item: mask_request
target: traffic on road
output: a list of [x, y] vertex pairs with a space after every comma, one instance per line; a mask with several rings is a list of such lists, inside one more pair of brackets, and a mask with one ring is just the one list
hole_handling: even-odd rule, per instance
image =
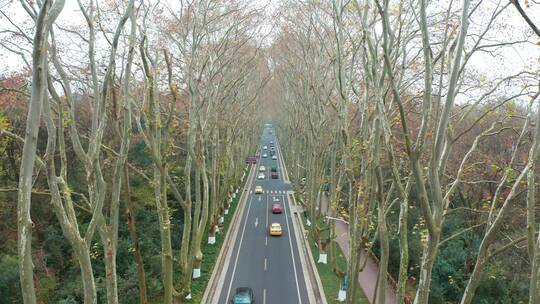
[[283, 164], [279, 156], [280, 151], [276, 144], [277, 140], [271, 125], [266, 123], [262, 136], [257, 158], [250, 157], [246, 163], [256, 166], [254, 176], [247, 194], [247, 202], [243, 210], [239, 210], [242, 214], [240, 228], [236, 236], [230, 261], [222, 271], [226, 271], [225, 278], [219, 297], [219, 303], [231, 303], [242, 304], [247, 303], [280, 304], [309, 303], [304, 276], [298, 250], [298, 241], [293, 230], [288, 194], [292, 190], [290, 183], [285, 183], [282, 178]]

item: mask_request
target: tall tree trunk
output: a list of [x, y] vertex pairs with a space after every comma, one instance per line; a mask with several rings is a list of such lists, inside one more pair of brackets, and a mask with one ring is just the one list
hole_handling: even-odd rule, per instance
[[397, 300], [399, 304], [404, 304], [406, 296], [407, 296], [406, 291], [408, 275], [409, 256], [408, 243], [408, 211], [409, 207], [408, 198], [409, 189], [411, 184], [410, 179], [408, 180], [405, 192], [405, 197], [401, 201], [400, 207], [399, 222], [399, 234], [400, 256], [400, 265], [398, 277], [397, 288]]
[[187, 154], [186, 165], [184, 170], [186, 197], [185, 199], [186, 203], [189, 207], [188, 210], [184, 209], [183, 215], [184, 219], [182, 235], [182, 242], [180, 250], [180, 268], [182, 275], [182, 283], [183, 295], [186, 296], [190, 293], [190, 285], [192, 273], [191, 272], [191, 263], [189, 262], [190, 244], [192, 221], [192, 213], [191, 208], [192, 204], [191, 193], [191, 166], [192, 160], [190, 154]]
[[349, 259], [347, 265], [347, 292], [346, 303], [351, 304], [355, 303], [355, 295], [357, 290], [359, 265], [359, 253], [360, 247], [358, 243], [360, 240], [359, 220], [360, 222], [358, 206], [359, 203], [363, 205], [367, 201], [362, 193], [366, 193], [364, 189], [358, 189], [355, 183], [349, 181], [349, 219], [350, 217], [349, 226]]
[[171, 226], [167, 201], [167, 189], [166, 178], [158, 168], [154, 168], [154, 175], [155, 191], [156, 207], [158, 212], [158, 216], [160, 228], [161, 242], [162, 252], [161, 256], [162, 260], [162, 278], [164, 289], [164, 303], [168, 304], [172, 303], [173, 297], [173, 266], [171, 238], [171, 232], [170, 228]]
[[18, 233], [18, 249], [19, 275], [24, 304], [36, 304], [34, 281], [32, 255], [32, 237], [33, 223], [31, 219], [31, 195], [33, 179], [33, 171], [35, 162], [42, 104], [47, 95], [47, 84], [46, 80], [47, 74], [47, 40], [51, 26], [65, 5], [63, 0], [56, 1], [52, 7], [52, 1], [46, 0], [41, 5], [38, 16], [35, 21], [36, 29], [33, 41], [32, 62], [32, 86], [30, 100], [28, 106], [28, 112], [26, 124], [25, 138], [21, 158], [21, 166], [19, 176], [17, 215]]
[[210, 198], [209, 191], [209, 182], [206, 167], [206, 163], [204, 154], [200, 156], [202, 157], [201, 166], [202, 172], [201, 176], [203, 189], [202, 196], [202, 207], [201, 218], [197, 230], [197, 234], [196, 243], [197, 247], [195, 260], [199, 262], [198, 268], [201, 269], [200, 263], [202, 262], [203, 254], [201, 248], [202, 242], [202, 238], [206, 229], [208, 221], [209, 213], [209, 202]]
[[432, 271], [435, 260], [438, 250], [438, 246], [440, 239], [440, 233], [438, 233], [433, 236], [428, 236], [427, 244], [424, 247], [422, 260], [421, 264], [420, 273], [419, 283], [417, 288], [417, 292], [415, 297], [414, 304], [421, 304], [428, 303]]
[[[376, 170], [377, 179], [378, 207], [378, 231], [380, 243], [380, 256], [378, 277], [376, 289], [376, 303], [384, 304], [386, 301], [387, 273], [389, 258], [389, 241], [388, 230], [386, 220], [386, 209], [384, 195], [384, 191], [382, 171], [379, 166]], [[387, 195], [390, 197], [391, 190]]]
[[97, 297], [92, 265], [88, 247], [84, 239], [80, 239], [74, 247], [74, 251], [78, 259], [80, 265], [82, 284], [83, 282], [84, 304], [97, 304]]
[[[536, 211], [536, 195], [537, 187], [535, 181], [535, 172], [540, 154], [540, 114], [537, 110], [536, 117], [536, 127], [535, 127], [533, 144], [529, 153], [529, 161], [531, 168], [527, 175], [527, 233], [529, 253], [529, 257], [531, 265], [531, 274], [529, 292], [529, 303], [536, 303], [540, 301], [540, 251], [540, 230], [535, 244], [535, 229], [536, 223], [535, 219]], [[540, 95], [539, 91], [531, 101], [531, 105]], [[529, 115], [533, 115], [531, 112]]]
[[192, 279], [198, 275], [200, 261], [197, 260], [197, 251], [198, 247], [197, 243], [198, 229], [198, 225], [200, 218], [202, 206], [201, 189], [201, 174], [199, 169], [196, 164], [195, 171], [195, 208], [193, 217], [192, 228], [192, 237], [190, 249], [189, 263], [190, 263], [189, 269], [193, 269], [193, 273], [190, 277], [188, 283], [189, 288], [191, 289], [191, 283]]

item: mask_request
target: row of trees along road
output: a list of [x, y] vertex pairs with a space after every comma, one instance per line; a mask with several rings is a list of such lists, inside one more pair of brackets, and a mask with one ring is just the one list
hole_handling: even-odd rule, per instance
[[[279, 117], [279, 135], [291, 175], [303, 192], [303, 203], [311, 223], [310, 234], [317, 241], [320, 254], [329, 254], [330, 263], [338, 275], [347, 274], [347, 303], [353, 303], [357, 292], [357, 274], [363, 267], [358, 258], [360, 251], [374, 251], [379, 257], [379, 270], [374, 303], [385, 303], [386, 277], [388, 271], [395, 277], [399, 304], [414, 299], [414, 303], [511, 303], [540, 301], [538, 217], [536, 194], [538, 188], [536, 180], [540, 135], [538, 62], [527, 62], [519, 72], [504, 67], [516, 56], [537, 61], [527, 50], [537, 50], [538, 30], [527, 14], [529, 4], [522, 7], [518, 1], [355, 1], [334, 0], [330, 1], [284, 1], [289, 9], [282, 18], [282, 30], [271, 51], [283, 116]], [[329, 238], [320, 238], [325, 216], [345, 218], [349, 223], [349, 259], [347, 269], [340, 269], [336, 263], [335, 227], [330, 225]], [[489, 57], [499, 58], [500, 69], [488, 66], [478, 67], [478, 59]], [[324, 206], [322, 196], [328, 197], [329, 211]]]
[[[159, 302], [170, 303], [190, 298], [192, 281], [201, 275], [203, 237], [207, 232], [209, 247], [214, 242], [234, 192], [240, 185], [244, 168], [244, 158], [253, 151], [258, 140], [259, 116], [255, 102], [266, 81], [268, 72], [262, 55], [259, 23], [263, 12], [248, 2], [203, 0], [179, 1], [173, 6], [161, 1], [78, 1], [73, 15], [85, 21], [77, 25], [65, 25], [56, 21], [66, 4], [65, 0], [25, 1], [2, 5], [2, 14], [9, 27], [3, 34], [1, 46], [28, 65], [15, 76], [24, 77], [25, 70], [31, 71], [31, 87], [12, 85], [20, 82], [3, 82], [3, 94], [10, 94], [2, 113], [2, 146], [18, 149], [22, 146], [22, 157], [12, 159], [20, 173], [7, 174], [4, 200], [10, 198], [10, 189], [17, 189], [13, 182], [18, 178], [17, 240], [21, 292], [23, 299], [10, 299], [28, 304], [43, 302], [40, 280], [51, 270], [45, 266], [34, 272], [35, 253], [33, 249], [34, 221], [39, 217], [33, 203], [49, 204], [80, 273], [83, 294], [73, 296], [73, 301], [88, 303], [117, 303], [129, 301], [129, 295], [119, 294], [119, 276], [117, 272], [119, 232], [125, 214], [131, 240], [130, 250], [135, 260], [140, 304], [158, 300], [149, 296], [142, 247], [149, 240], [139, 239], [135, 214], [140, 207], [133, 204], [132, 180], [142, 180], [153, 195], [146, 196], [155, 206], [159, 226], [161, 271]], [[14, 113], [27, 105], [26, 132]], [[140, 146], [148, 162], [142, 167], [133, 149]], [[26, 12], [23, 22], [9, 14], [11, 9]], [[105, 273], [96, 282], [96, 271]], [[28, 96], [29, 102], [16, 103]], [[180, 214], [173, 223], [172, 213]], [[105, 296], [99, 289], [105, 285]], [[45, 199], [36, 193], [46, 194]]]

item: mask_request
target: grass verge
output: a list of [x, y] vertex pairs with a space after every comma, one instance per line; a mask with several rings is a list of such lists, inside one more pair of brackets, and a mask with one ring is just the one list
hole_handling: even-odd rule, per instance
[[[329, 260], [329, 264], [316, 263], [318, 272], [323, 286], [328, 303], [331, 304], [344, 303], [337, 300], [339, 290], [341, 283], [340, 279], [333, 271]], [[356, 293], [355, 304], [369, 304], [369, 302], [363, 292], [363, 291], [359, 285]], [[337, 263], [340, 269], [346, 269], [347, 264], [346, 260], [341, 251], [338, 244], [336, 244], [338, 253], [337, 256]], [[318, 249], [314, 241], [310, 239], [310, 248], [314, 257], [318, 257], [319, 253]]]
[[[328, 304], [335, 304], [344, 303], [337, 301], [339, 289], [342, 283], [341, 279], [334, 272], [331, 265], [330, 257], [328, 257], [328, 264], [316, 263], [316, 265], [327, 300]], [[336, 262], [339, 269], [347, 269], [347, 261], [338, 244], [333, 241], [335, 244], [337, 253]], [[370, 304], [362, 289], [358, 282], [358, 286], [354, 303], [357, 304]], [[319, 251], [315, 241], [311, 236], [308, 237], [310, 249], [315, 260], [319, 257]], [[321, 221], [316, 222], [318, 226], [327, 228], [328, 226]], [[306, 227], [307, 216], [303, 216], [302, 224]]]

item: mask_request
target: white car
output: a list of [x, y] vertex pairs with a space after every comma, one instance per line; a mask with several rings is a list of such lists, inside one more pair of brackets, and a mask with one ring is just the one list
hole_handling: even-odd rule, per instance
[[264, 153], [262, 156], [263, 158], [267, 158], [268, 156], [268, 154]]
[[271, 157], [273, 160], [277, 160], [277, 157], [278, 156], [274, 155]]
[[261, 172], [260, 174], [259, 172], [257, 179], [261, 180], [264, 179], [265, 179], [265, 174]]
[[269, 148], [267, 146], [263, 146], [263, 149], [266, 150]]

